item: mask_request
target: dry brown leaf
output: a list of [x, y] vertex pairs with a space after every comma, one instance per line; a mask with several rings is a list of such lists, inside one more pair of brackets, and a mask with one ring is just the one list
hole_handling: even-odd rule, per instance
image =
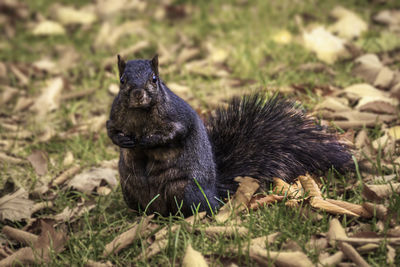
[[339, 251], [337, 252], [331, 256], [320, 260], [318, 266], [335, 266], [339, 263], [344, 259], [344, 255], [343, 252]]
[[379, 72], [373, 84], [375, 87], [384, 89], [388, 89], [392, 83], [395, 77], [395, 72], [393, 71], [387, 67], [383, 67]]
[[282, 246], [282, 250], [287, 251], [293, 251], [291, 252], [298, 251], [302, 251], [302, 249], [297, 242], [291, 239], [287, 240]]
[[115, 0], [111, 1], [107, 0], [96, 0], [96, 9], [98, 14], [105, 19], [109, 18], [114, 19], [116, 15], [117, 15], [121, 12], [124, 12], [129, 11], [133, 12], [135, 11], [140, 13], [144, 11], [147, 6], [147, 2], [138, 0]]
[[307, 242], [306, 247], [307, 250], [312, 250], [321, 251], [328, 247], [328, 241], [326, 237], [322, 237], [318, 238], [316, 236], [312, 236], [312, 238]]
[[4, 162], [10, 164], [20, 164], [25, 162], [26, 161], [20, 158], [15, 157], [7, 155], [4, 153], [0, 151], [0, 162]]
[[134, 259], [137, 260], [141, 260], [146, 258], [150, 258], [155, 255], [157, 254], [166, 248], [168, 244], [168, 240], [166, 239], [160, 239], [162, 240], [158, 240], [153, 243], [148, 247], [139, 255]]
[[270, 195], [262, 195], [253, 197], [250, 202], [249, 207], [250, 209], [255, 210], [259, 208], [260, 207], [271, 204], [275, 204], [275, 203], [283, 201], [285, 197], [273, 194], [268, 194]]
[[56, 22], [48, 20], [47, 20], [39, 22], [33, 29], [32, 32], [35, 35], [42, 36], [61, 35], [65, 34], [66, 32], [63, 26], [60, 24]]
[[67, 151], [64, 157], [63, 164], [63, 166], [70, 166], [74, 161], [74, 156], [72, 152], [71, 151]]
[[79, 165], [76, 165], [71, 167], [62, 173], [51, 182], [51, 185], [54, 186], [60, 185], [64, 183], [67, 180], [73, 175], [74, 175], [79, 172], [81, 168], [80, 167]]
[[63, 211], [51, 217], [58, 223], [62, 222], [66, 222], [71, 223], [75, 221], [80, 218], [83, 214], [88, 212], [97, 206], [94, 204], [90, 204], [82, 203], [77, 206], [73, 208], [65, 207]]
[[279, 195], [286, 195], [293, 198], [299, 198], [303, 196], [303, 194], [300, 182], [292, 184], [289, 184], [284, 181], [281, 179], [277, 178], [273, 178], [274, 187], [273, 189], [274, 193], [278, 194]]
[[64, 250], [64, 246], [68, 239], [65, 233], [57, 232], [55, 230], [52, 226], [41, 220], [41, 233], [33, 247], [28, 247], [22, 248], [12, 254], [6, 258], [0, 261], [0, 266], [14, 266], [15, 263], [29, 264], [38, 263], [44, 264], [49, 262], [51, 253], [58, 253]]
[[368, 244], [367, 244], [357, 247], [357, 251], [362, 254], [364, 253], [368, 253], [372, 251], [376, 251], [379, 247], [379, 245], [378, 244], [374, 244], [370, 243]]
[[103, 252], [103, 256], [106, 257], [112, 253], [117, 254], [123, 249], [130, 245], [131, 244], [137, 239], [146, 235], [150, 233], [149, 232], [146, 228], [148, 227], [149, 223], [154, 216], [146, 216], [148, 217], [141, 218], [140, 222], [137, 222], [132, 225], [129, 229], [116, 237], [111, 242], [106, 245], [104, 250]]
[[182, 261], [182, 266], [185, 267], [204, 267], [208, 266], [208, 265], [204, 257], [201, 253], [197, 251], [192, 248], [191, 244], [189, 244], [186, 249], [185, 254]]
[[305, 176], [299, 176], [298, 178], [306, 195], [308, 196], [315, 197], [322, 197], [321, 191], [320, 191], [319, 187], [312, 177], [308, 174]]
[[277, 266], [303, 267], [307, 266], [313, 266], [313, 264], [310, 260], [304, 253], [300, 252], [277, 252], [266, 250], [258, 246], [251, 246], [249, 251], [250, 257], [258, 256], [262, 258], [264, 262], [273, 263]]
[[26, 97], [19, 97], [14, 107], [14, 112], [18, 112], [23, 111], [31, 107], [34, 102], [34, 99]]
[[[373, 200], [374, 198], [375, 200], [377, 196], [378, 199], [382, 199], [390, 197], [393, 193], [400, 193], [400, 183], [391, 183], [391, 184], [371, 185], [364, 184], [364, 190], [367, 189], [366, 192], [368, 192], [369, 195], [371, 190], [374, 194]], [[372, 200], [368, 198], [366, 198], [369, 200]]]
[[227, 237], [232, 237], [236, 235], [243, 236], [247, 235], [249, 231], [246, 227], [236, 226], [231, 226], [227, 225], [229, 226], [209, 226], [204, 229], [204, 233], [207, 235], [212, 237], [220, 235]]
[[47, 153], [43, 151], [38, 150], [33, 152], [27, 157], [27, 159], [32, 165], [38, 175], [45, 175], [47, 172]]
[[2, 91], [0, 99], [0, 103], [1, 105], [8, 104], [9, 101], [13, 99], [17, 94], [18, 96], [18, 89], [8, 86], [2, 86], [3, 91]]
[[395, 266], [396, 251], [392, 246], [388, 245], [386, 246], [387, 248], [387, 252], [386, 261], [389, 266]]
[[117, 175], [117, 171], [112, 169], [106, 168], [93, 168], [82, 173], [77, 175], [68, 182], [68, 187], [73, 188], [77, 190], [86, 194], [91, 194], [94, 189], [100, 186], [102, 181], [106, 182], [110, 186], [113, 188], [117, 185], [117, 181], [116, 177]]
[[104, 196], [109, 195], [112, 191], [109, 187], [103, 186], [99, 186], [101, 187], [97, 187], [96, 191], [99, 195]]
[[388, 236], [396, 237], [400, 237], [400, 226], [397, 226], [393, 228], [388, 230], [387, 232]]
[[346, 98], [333, 97], [327, 96], [321, 103], [316, 106], [316, 110], [325, 109], [332, 111], [339, 112], [348, 111], [352, 109], [348, 106], [349, 102]]
[[379, 23], [385, 24], [390, 26], [390, 28], [397, 29], [399, 29], [400, 23], [400, 11], [395, 9], [391, 9], [393, 10], [383, 10], [378, 13], [373, 17], [374, 21], [378, 22]]
[[372, 214], [376, 215], [377, 218], [385, 221], [387, 217], [388, 213], [388, 210], [384, 205], [371, 203], [365, 202], [367, 203], [363, 203], [363, 207], [367, 210]]
[[42, 120], [46, 114], [57, 109], [59, 107], [60, 97], [62, 91], [64, 87], [64, 81], [60, 76], [51, 80], [48, 80], [46, 87], [42, 89], [41, 95], [36, 99], [35, 104], [31, 108], [36, 111], [38, 115], [37, 116], [38, 120]]
[[381, 114], [396, 114], [396, 107], [398, 103], [397, 99], [385, 96], [363, 96], [359, 101], [356, 107], [355, 108], [360, 111], [371, 112]]
[[52, 60], [48, 58], [43, 58], [35, 62], [31, 65], [35, 68], [40, 71], [43, 71], [52, 74], [60, 74], [61, 71], [58, 65]]
[[375, 54], [366, 54], [361, 56], [355, 60], [355, 66], [353, 70], [353, 73], [357, 76], [358, 76], [362, 78], [367, 82], [371, 84], [373, 84], [375, 81], [378, 74], [383, 67], [383, 65]]
[[266, 249], [266, 244], [270, 245], [276, 241], [276, 240], [281, 234], [280, 232], [276, 232], [265, 236], [258, 237], [250, 240], [250, 246], [258, 246], [264, 249]]
[[344, 201], [331, 199], [324, 199], [327, 201], [333, 204], [343, 208], [358, 215], [359, 216], [365, 218], [371, 218], [372, 216], [372, 214], [368, 211], [361, 205], [356, 204]]
[[346, 238], [337, 238], [336, 241], [341, 241], [346, 242], [350, 244], [355, 244], [353, 245], [359, 246], [367, 244], [381, 244], [385, 242], [385, 243], [396, 246], [400, 245], [400, 238], [388, 238], [384, 237], [380, 238], [362, 238], [352, 237], [348, 237]]
[[52, 9], [52, 14], [55, 20], [59, 22], [63, 25], [75, 25], [73, 24], [88, 25], [93, 24], [97, 19], [97, 17], [95, 13], [87, 8], [83, 8], [78, 10], [72, 7], [59, 5], [55, 5]]
[[370, 266], [359, 254], [351, 245], [345, 242], [343, 242], [340, 244], [340, 248], [344, 255], [348, 258], [352, 260], [357, 266], [366, 267]]
[[341, 215], [345, 214], [350, 216], [359, 217], [359, 215], [353, 212], [335, 204], [330, 203], [330, 202], [319, 197], [313, 197], [310, 199], [310, 203], [313, 208], [315, 208], [320, 209], [333, 214], [337, 214]]
[[219, 211], [215, 218], [216, 221], [221, 223], [226, 221], [230, 217], [233, 211], [235, 216], [242, 211], [246, 209], [253, 195], [257, 190], [259, 188], [259, 184], [257, 180], [250, 177], [236, 177], [234, 181], [239, 183], [239, 186], [237, 190], [232, 199], [227, 202]]
[[347, 235], [344, 228], [343, 228], [338, 219], [335, 218], [331, 220], [329, 224], [329, 229], [327, 235], [328, 241], [331, 246], [334, 247], [336, 246], [336, 240], [339, 238], [346, 239], [347, 237]]
[[358, 84], [354, 84], [343, 89], [344, 90], [339, 93], [343, 93], [350, 99], [356, 101], [364, 97], [388, 98], [390, 99], [388, 101], [394, 101], [390, 97], [389, 93], [382, 91], [378, 89], [369, 84], [364, 83], [360, 83]]
[[2, 232], [5, 235], [10, 239], [16, 240], [17, 241], [22, 244], [29, 246], [30, 246], [37, 242], [38, 238], [38, 236], [34, 234], [18, 229], [11, 227], [6, 225], [6, 226], [3, 227]]
[[333, 63], [340, 57], [346, 54], [346, 50], [344, 45], [345, 41], [342, 39], [333, 35], [322, 26], [320, 26], [308, 32], [303, 32], [303, 38], [305, 47], [310, 50], [316, 53], [318, 58], [323, 61], [329, 64]]
[[88, 260], [85, 265], [85, 267], [112, 267], [114, 266], [110, 261], [104, 262], [106, 263], [101, 262], [97, 262], [92, 260]]
[[[130, 46], [119, 52], [119, 55], [124, 58], [129, 57], [133, 57], [134, 54], [144, 49], [149, 47], [150, 44], [148, 40], [141, 40], [131, 46]], [[104, 67], [113, 66], [117, 64], [117, 60], [115, 56], [111, 56], [103, 61], [103, 65]]]
[[109, 47], [113, 47], [123, 36], [136, 35], [144, 35], [148, 32], [146, 32], [145, 22], [141, 20], [137, 20], [133, 21], [128, 21], [120, 25], [112, 25], [107, 21], [103, 23], [97, 36], [94, 44], [96, 48]]
[[337, 34], [341, 37], [347, 40], [351, 40], [357, 38], [364, 32], [368, 29], [368, 24], [363, 20], [359, 16], [353, 12], [341, 6], [337, 6], [332, 10], [330, 14], [337, 19], [337, 22], [332, 25], [329, 30]]
[[28, 192], [21, 188], [12, 194], [5, 195], [4, 197], [0, 198], [0, 220], [3, 221], [7, 219], [13, 221], [18, 221], [30, 218], [32, 213], [34, 202], [28, 198]]
[[29, 84], [29, 77], [25, 74], [24, 73], [20, 68], [13, 64], [10, 64], [9, 66], [11, 71], [16, 77], [21, 85], [26, 86]]

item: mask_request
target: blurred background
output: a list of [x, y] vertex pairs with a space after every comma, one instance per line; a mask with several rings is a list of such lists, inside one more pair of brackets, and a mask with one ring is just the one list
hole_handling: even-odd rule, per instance
[[[12, 158], [25, 158], [35, 150], [45, 151], [50, 161], [50, 173], [56, 173], [63, 168], [65, 158], [88, 166], [117, 156], [117, 150], [106, 137], [104, 126], [112, 100], [119, 90], [115, 55], [120, 54], [126, 59], [150, 58], [156, 53], [160, 54], [161, 76], [171, 89], [191, 104], [201, 114], [207, 113], [230, 97], [257, 90], [279, 90], [302, 100], [305, 107], [312, 108], [321, 101], [321, 97], [337, 88], [342, 88], [365, 79], [365, 75], [356, 75], [352, 72], [356, 57], [369, 53], [378, 54], [384, 65], [392, 69], [399, 68], [400, 48], [398, 1], [390, 0], [315, 1], [311, 0], [297, 1], [197, 1], [141, 1], [137, 0], [57, 1], [44, 0], [30, 1], [4, 0], [0, 2], [0, 91], [0, 133], [1, 137], [0, 148], [6, 161]], [[17, 166], [3, 168], [0, 179], [3, 183], [11, 177], [29, 185], [32, 181], [25, 179], [27, 172], [36, 177], [33, 169]]]

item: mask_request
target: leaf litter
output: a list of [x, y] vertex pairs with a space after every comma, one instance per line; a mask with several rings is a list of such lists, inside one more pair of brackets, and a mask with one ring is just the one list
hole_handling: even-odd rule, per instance
[[[159, 228], [151, 219], [141, 230], [149, 245], [136, 258], [143, 259], [154, 256], [169, 246], [168, 235], [186, 229], [196, 234], [206, 234], [212, 239], [221, 236], [229, 238], [251, 234], [246, 227], [240, 225], [240, 216], [246, 216], [250, 210], [258, 209], [284, 202], [298, 208], [304, 205], [315, 210], [336, 214], [340, 218], [350, 216], [367, 220], [372, 216], [381, 226], [384, 220], [389, 220], [391, 239], [383, 237], [371, 238], [347, 237], [348, 228], [341, 234], [313, 237], [325, 257], [320, 259], [319, 264], [335, 264], [350, 260], [358, 264], [365, 264], [357, 253], [364, 251], [376, 251], [379, 245], [387, 240], [387, 263], [391, 264], [395, 255], [392, 248], [399, 244], [395, 217], [387, 206], [388, 199], [398, 192], [397, 180], [384, 185], [376, 179], [368, 180], [363, 177], [363, 198], [367, 201], [361, 205], [350, 203], [340, 199], [329, 199], [312, 178], [306, 176], [300, 182], [290, 185], [275, 177], [275, 190], [266, 194], [258, 189], [251, 180], [242, 180], [237, 194], [233, 196], [214, 218], [217, 223], [236, 222], [237, 224], [202, 226], [213, 220], [204, 218], [198, 220], [201, 227], [193, 221]], [[313, 72], [325, 72], [334, 77], [337, 73], [333, 66], [327, 66], [346, 57], [354, 61], [354, 75], [364, 80], [364, 84], [351, 84], [343, 89], [335, 88], [316, 109], [323, 119], [334, 119], [333, 123], [343, 129], [367, 127], [356, 134], [356, 147], [363, 148], [373, 160], [380, 149], [390, 142], [396, 148], [398, 144], [397, 115], [400, 86], [399, 71], [386, 60], [382, 60], [382, 54], [365, 54], [355, 59], [348, 47], [363, 40], [363, 33], [371, 27], [358, 14], [338, 6], [330, 14], [337, 19], [332, 25], [320, 25], [315, 28], [303, 28], [303, 40], [307, 47], [312, 50], [323, 63], [307, 63], [297, 68], [302, 71]], [[2, 91], [0, 103], [9, 105], [22, 117], [32, 109], [43, 122], [50, 118], [50, 114], [82, 97], [94, 94], [94, 89], [71, 91], [68, 84], [80, 79], [78, 74], [73, 78], [67, 72], [79, 65], [81, 55], [69, 45], [55, 49], [56, 57], [45, 56], [31, 65], [34, 70], [34, 75], [23, 66], [0, 62], [0, 83], [6, 81], [9, 73], [16, 78], [16, 83]], [[92, 4], [78, 8], [71, 6], [59, 6], [47, 19], [40, 16], [29, 28], [32, 34], [46, 38], [55, 35], [69, 35], [77, 29], [87, 30], [98, 23], [97, 41], [92, 45], [96, 51], [113, 51], [119, 43], [127, 41], [134, 34], [141, 40], [133, 42], [120, 54], [130, 58], [146, 51], [153, 43], [149, 41], [149, 34], [144, 21], [133, 18], [121, 23], [113, 20], [115, 14], [134, 11], [144, 12], [149, 4], [145, 2], [119, 0], [112, 3], [105, 1], [96, 1]], [[203, 41], [204, 46], [194, 45], [184, 35], [178, 43], [164, 48], [161, 41], [157, 45], [168, 73], [181, 73], [195, 76], [223, 78], [223, 83], [234, 84], [229, 79], [230, 71], [222, 68], [230, 59], [232, 51], [212, 41]], [[85, 171], [79, 174], [83, 167], [79, 165], [79, 156], [75, 152], [67, 155], [62, 165], [66, 170], [57, 176], [51, 173], [53, 181], [35, 189], [36, 195], [35, 200], [50, 197], [52, 191], [73, 188], [82, 192], [87, 196], [109, 194], [116, 184], [116, 172], [102, 170], [105, 177]], [[312, 264], [304, 253], [284, 251], [278, 252], [270, 251], [265, 245], [272, 245], [281, 233], [252, 238], [249, 250], [250, 257], [257, 261], [274, 260], [276, 265]], [[25, 192], [20, 195], [7, 195], [0, 200], [0, 209], [3, 220], [18, 221], [31, 219], [34, 211], [53, 206], [53, 202], [39, 202], [35, 204]], [[64, 223], [75, 221], [98, 205], [85, 200], [72, 207], [66, 207], [52, 217], [58, 227]], [[106, 118], [97, 109], [91, 119], [83, 122], [77, 115], [73, 123], [76, 133], [97, 132], [103, 128]], [[374, 21], [389, 26], [390, 34], [396, 32], [399, 26], [396, 10], [383, 10], [372, 17]], [[172, 16], [178, 12], [183, 19], [194, 11], [190, 8], [162, 4], [158, 10], [157, 19], [167, 18], [173, 20]], [[41, 152], [27, 157], [37, 173], [41, 176], [53, 168], [50, 162]], [[15, 164], [23, 164], [28, 155], [11, 152], [12, 145], [8, 145], [6, 150], [0, 151], [0, 161]], [[293, 33], [281, 28], [270, 38], [279, 45], [287, 45], [298, 40]], [[38, 80], [47, 78], [49, 82], [35, 98], [22, 90]], [[29, 140], [35, 134], [29, 130], [12, 129], [9, 134], [3, 134], [10, 139]], [[187, 97], [194, 97], [185, 81], [177, 81], [173, 87]], [[8, 236], [24, 245], [33, 243], [39, 237], [27, 232], [29, 237]], [[368, 127], [375, 127], [378, 123], [382, 126], [383, 136], [368, 137]], [[22, 20], [28, 18], [29, 12], [25, 5], [12, 8]], [[118, 241], [124, 238], [124, 233], [115, 238], [110, 253], [123, 253]], [[73, 132], [64, 132], [57, 135], [51, 133], [43, 142], [57, 136], [64, 140], [71, 138]], [[25, 262], [32, 263], [30, 248], [22, 248], [18, 255], [26, 254]], [[115, 64], [115, 57], [110, 57], [101, 62], [102, 67], [109, 68]], [[125, 244], [137, 241], [137, 230], [133, 231], [134, 225], [126, 232], [134, 233]], [[196, 244], [186, 248], [197, 259], [205, 258], [195, 252]], [[340, 250], [331, 255], [334, 245], [327, 245], [328, 239], [337, 242]], [[50, 226], [41, 226], [56, 239], [60, 240]], [[40, 248], [44, 262], [48, 262], [47, 249]], [[109, 92], [115, 95], [120, 88], [114, 83]], [[177, 68], [174, 63], [178, 59], [185, 69]], [[193, 263], [192, 256], [185, 257], [188, 264]], [[289, 248], [293, 239], [284, 244]], [[383, 150], [383, 156], [389, 155], [389, 151]], [[246, 183], [253, 184], [250, 188], [244, 187]], [[115, 80], [108, 68], [107, 73]], [[3, 231], [11, 230], [3, 226]]]

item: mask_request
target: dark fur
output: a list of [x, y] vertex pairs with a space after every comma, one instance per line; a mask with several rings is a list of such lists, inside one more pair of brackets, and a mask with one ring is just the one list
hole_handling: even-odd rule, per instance
[[[170, 91], [158, 76], [158, 61], [156, 57], [151, 60], [134, 60], [126, 63], [118, 57], [118, 64], [121, 80], [121, 89], [113, 103], [107, 127], [109, 138], [121, 148], [119, 166], [122, 190], [126, 202], [132, 209], [144, 209], [155, 196], [159, 195], [148, 208], [148, 212], [157, 212], [164, 216], [178, 212], [178, 205], [183, 215], [190, 215], [193, 207], [200, 205], [200, 210], [206, 210], [210, 213], [209, 204], [214, 211], [218, 206], [218, 199], [224, 198], [229, 191], [232, 195], [238, 187], [233, 177], [247, 175], [268, 182], [274, 177], [279, 177], [291, 183], [298, 175], [330, 168], [333, 164], [337, 169], [342, 170], [349, 164], [351, 157], [347, 149], [339, 143], [334, 135], [329, 134], [316, 124], [290, 102], [279, 97], [268, 99], [259, 94], [233, 99], [228, 108], [217, 110], [216, 115], [211, 117], [207, 125], [208, 133], [196, 112], [183, 100]], [[206, 196], [206, 200], [194, 180], [198, 181]]]
[[239, 98], [234, 98], [226, 109], [218, 109], [215, 115], [210, 118], [207, 125], [209, 135], [213, 148], [214, 155], [216, 159], [218, 190], [220, 196], [226, 196], [227, 191], [236, 192], [237, 184], [232, 180], [237, 176], [248, 176], [255, 177], [267, 183], [271, 182], [273, 177], [278, 177], [290, 183], [297, 177], [308, 172], [315, 172], [319, 170], [326, 170], [333, 166], [340, 171], [344, 171], [350, 166], [351, 156], [347, 147], [339, 143], [335, 135], [327, 133], [322, 127], [315, 124], [314, 120], [310, 118], [301, 110], [295, 107], [295, 103], [278, 96], [267, 99], [259, 94]]

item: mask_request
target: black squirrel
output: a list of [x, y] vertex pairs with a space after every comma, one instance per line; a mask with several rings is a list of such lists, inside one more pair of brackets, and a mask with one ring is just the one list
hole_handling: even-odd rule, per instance
[[318, 125], [292, 102], [280, 96], [269, 98], [259, 93], [232, 99], [227, 108], [218, 108], [205, 125], [195, 111], [182, 99], [173, 93], [159, 77], [157, 54], [152, 60], [133, 60], [126, 62], [118, 56], [118, 65], [120, 80], [120, 90], [113, 103], [107, 125], [107, 132], [113, 143], [120, 147], [119, 170], [123, 195], [128, 206], [135, 210], [147, 208], [147, 212], [155, 212], [165, 216], [179, 212], [186, 216], [191, 215], [194, 209], [205, 210], [210, 214], [217, 209], [223, 199], [235, 192], [238, 185], [233, 179], [238, 176], [250, 176], [258, 179], [269, 184], [274, 176], [291, 183], [299, 175], [320, 170], [326, 170], [333, 166], [340, 171], [345, 171], [351, 165], [351, 154], [346, 146], [340, 143], [336, 136]]

